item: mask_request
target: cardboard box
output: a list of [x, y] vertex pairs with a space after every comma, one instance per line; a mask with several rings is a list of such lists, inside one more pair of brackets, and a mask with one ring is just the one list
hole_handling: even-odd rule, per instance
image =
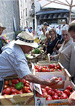
[[[64, 105], [68, 106], [68, 99], [61, 99], [55, 100], [51, 100], [49, 101], [45, 99], [47, 98], [36, 97], [36, 94], [35, 97], [35, 106], [38, 106], [39, 104], [43, 106], [55, 106], [59, 105], [60, 106]], [[73, 89], [74, 90], [75, 90], [75, 86], [73, 82], [69, 81], [63, 81], [61, 84], [61, 89], [59, 90], [63, 90], [69, 85], [71, 85]], [[57, 89], [60, 89], [58, 87], [57, 85]]]
[[[32, 64], [32, 72], [35, 76], [36, 75], [40, 76], [41, 75], [43, 79], [44, 75], [49, 75], [50, 76], [51, 75], [53, 77], [62, 77], [63, 80], [71, 80], [71, 76], [69, 72], [62, 66], [60, 62], [56, 62], [54, 63], [54, 61], [50, 61], [51, 65], [52, 63], [55, 64], [61, 65], [60, 66], [62, 71], [57, 72], [59, 71], [51, 72], [35, 72], [35, 67], [34, 69], [35, 64]], [[41, 61], [37, 63], [37, 65], [42, 66], [49, 66], [49, 62], [46, 60], [47, 61], [42, 61], [41, 63]]]
[[[10, 105], [11, 106], [12, 105], [17, 106], [26, 105], [24, 106], [29, 105], [27, 106], [32, 105], [34, 105], [34, 93], [32, 92], [30, 93], [26, 93], [14, 95], [3, 95], [5, 96], [1, 95], [0, 97], [0, 101], [2, 106], [5, 106], [8, 105], [6, 106]], [[4, 81], [7, 80], [13, 79], [18, 77], [15, 76], [13, 77], [8, 77], [5, 79], [4, 80]]]

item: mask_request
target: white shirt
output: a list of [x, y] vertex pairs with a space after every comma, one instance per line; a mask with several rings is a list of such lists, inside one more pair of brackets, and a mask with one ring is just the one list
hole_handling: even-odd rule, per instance
[[27, 61], [25, 57], [25, 55], [19, 45], [14, 44], [13, 40], [12, 42], [9, 43], [9, 44], [2, 48], [3, 51], [1, 55], [0, 56], [0, 80], [4, 80], [2, 79], [8, 76], [10, 76], [16, 74], [21, 78], [22, 78], [27, 75], [31, 73], [28, 66]]

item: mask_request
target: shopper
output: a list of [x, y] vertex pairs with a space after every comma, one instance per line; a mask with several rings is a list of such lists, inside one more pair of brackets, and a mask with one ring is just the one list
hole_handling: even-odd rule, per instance
[[71, 66], [71, 67], [69, 66], [74, 64], [70, 63], [72, 62], [72, 51], [71, 51], [73, 43], [73, 39], [71, 38], [69, 33], [68, 32], [68, 27], [64, 26], [62, 30], [62, 33], [64, 41], [62, 45], [59, 50], [59, 53], [56, 55], [50, 56], [51, 59], [58, 59], [59, 61], [64, 67], [65, 68], [69, 71], [72, 76], [74, 76], [74, 68]]
[[52, 28], [52, 29], [49, 30], [49, 35], [52, 36], [48, 39], [47, 48], [47, 54], [50, 53], [52, 55], [54, 47], [55, 47], [58, 40], [58, 38], [56, 36], [56, 30]]
[[[72, 21], [69, 25], [69, 29], [68, 30], [70, 34], [73, 39], [74, 42], [71, 48], [71, 54], [72, 54], [71, 58], [71, 62], [70, 69], [74, 71], [72, 71], [73, 73], [74, 78], [73, 76], [72, 79], [72, 81], [73, 79], [75, 84], [75, 19], [74, 21]], [[68, 102], [69, 100], [69, 105], [70, 105], [73, 106], [71, 105], [75, 106], [75, 90], [70, 96]]]
[[29, 69], [26, 58], [25, 59], [25, 54], [23, 53], [29, 53], [33, 48], [34, 47], [38, 47], [37, 43], [34, 42], [34, 39], [31, 33], [27, 32], [23, 31], [25, 32], [21, 32], [18, 36], [18, 39], [15, 41], [13, 41], [8, 44], [4, 47], [2, 49], [2, 54], [0, 56], [0, 91], [1, 91], [3, 80], [5, 77], [10, 76], [16, 74], [21, 78], [24, 78], [29, 81], [34, 83], [38, 83], [44, 85], [53, 86], [58, 83], [58, 79], [56, 82], [55, 78], [49, 81], [47, 81], [38, 77], [37, 76], [32, 74]]
[[6, 27], [2, 27], [4, 26], [0, 23], [0, 53], [1, 55], [2, 51], [1, 48], [6, 44], [8, 43], [3, 39], [3, 37], [1, 36], [2, 34], [4, 29], [6, 29]]

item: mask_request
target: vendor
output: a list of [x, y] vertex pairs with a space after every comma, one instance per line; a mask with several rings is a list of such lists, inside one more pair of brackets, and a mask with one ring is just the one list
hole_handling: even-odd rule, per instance
[[53, 86], [59, 82], [58, 80], [55, 80], [55, 78], [50, 80], [51, 81], [47, 81], [38, 77], [37, 76], [32, 74], [29, 69], [26, 58], [25, 57], [25, 53], [29, 53], [34, 47], [38, 47], [37, 43], [34, 42], [34, 39], [31, 33], [27, 32], [23, 32], [19, 33], [18, 39], [15, 41], [13, 41], [8, 44], [2, 48], [2, 54], [0, 56], [0, 90], [1, 92], [2, 84], [4, 82], [2, 82], [5, 77], [10, 76], [16, 74], [21, 78], [25, 78], [24, 79], [34, 83], [38, 83], [44, 85]]

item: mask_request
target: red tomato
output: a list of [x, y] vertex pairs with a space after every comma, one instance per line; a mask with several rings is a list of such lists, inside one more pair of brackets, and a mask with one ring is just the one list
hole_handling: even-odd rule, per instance
[[55, 68], [56, 65], [54, 64], [50, 64], [49, 66], [50, 70], [51, 68]]
[[43, 93], [46, 92], [45, 88], [41, 88], [41, 89]]
[[29, 89], [30, 91], [30, 87], [28, 87], [24, 86], [23, 88], [23, 92], [26, 93], [28, 92]]
[[72, 90], [72, 86], [70, 85], [68, 85], [66, 89], [69, 89], [71, 91]]
[[62, 94], [62, 93], [59, 89], [57, 92], [58, 96], [61, 96]]
[[20, 81], [24, 84], [27, 82], [25, 81], [27, 80], [23, 79]]
[[6, 85], [8, 85], [9, 84], [7, 80], [3, 83]]
[[60, 80], [58, 81], [62, 81], [62, 78], [61, 77], [57, 78]]
[[8, 95], [11, 93], [11, 88], [6, 88], [5, 90], [5, 94], [9, 94]]
[[27, 83], [25, 83], [25, 86], [29, 87], [30, 85]]
[[43, 71], [41, 72], [46, 72], [46, 69], [44, 68], [40, 69]]
[[50, 72], [55, 72], [55, 69], [50, 69]]
[[17, 93], [13, 93], [10, 95], [17, 95]]
[[39, 66], [38, 68], [38, 72], [41, 72], [42, 66]]
[[19, 78], [17, 78], [19, 81], [19, 83], [21, 79]]
[[23, 87], [20, 91], [23, 93]]
[[12, 84], [12, 87], [15, 87], [15, 84]]
[[51, 88], [48, 86], [46, 86], [45, 89], [48, 93], [48, 90]]
[[17, 93], [18, 90], [14, 88], [12, 88], [11, 91], [13, 93]]
[[58, 69], [57, 71], [63, 71], [59, 69]]
[[55, 100], [59, 99], [58, 95], [54, 95], [53, 94], [52, 99]]
[[62, 96], [61, 94], [60, 99], [67, 99], [68, 97], [66, 93], [62, 93]]
[[17, 94], [22, 94], [23, 92], [22, 91], [18, 91], [17, 89]]
[[54, 92], [57, 92], [58, 90], [59, 89], [54, 89]]
[[37, 92], [36, 95], [38, 97], [43, 97], [43, 93], [42, 95]]
[[37, 68], [40, 66], [36, 65], [34, 67], [35, 69], [39, 69]]
[[17, 79], [12, 79], [12, 83], [15, 84], [16, 84], [20, 81]]
[[47, 66], [43, 66], [43, 68], [47, 68]]
[[46, 98], [46, 100], [52, 100], [52, 98], [49, 94]]
[[57, 65], [57, 69], [61, 69], [60, 65]]
[[31, 93], [31, 90], [28, 90], [28, 93]]
[[52, 90], [49, 90], [48, 93], [50, 95], [52, 95]]
[[50, 69], [48, 68], [46, 68], [46, 72], [50, 72]]
[[27, 84], [30, 84], [29, 81], [26, 81]]
[[43, 97], [47, 97], [47, 92], [45, 92], [41, 95], [43, 95]]
[[53, 90], [51, 95], [53, 95], [51, 96], [55, 95], [55, 93]]
[[8, 82], [10, 86], [12, 85], [12, 81], [10, 79]]
[[50, 81], [50, 79], [46, 79], [46, 81]]
[[38, 69], [35, 69], [35, 72], [38, 72]]
[[70, 93], [70, 90], [66, 89], [65, 88], [64, 93], [66, 93], [69, 97]]
[[3, 87], [5, 90], [8, 86], [9, 85], [4, 85]]

